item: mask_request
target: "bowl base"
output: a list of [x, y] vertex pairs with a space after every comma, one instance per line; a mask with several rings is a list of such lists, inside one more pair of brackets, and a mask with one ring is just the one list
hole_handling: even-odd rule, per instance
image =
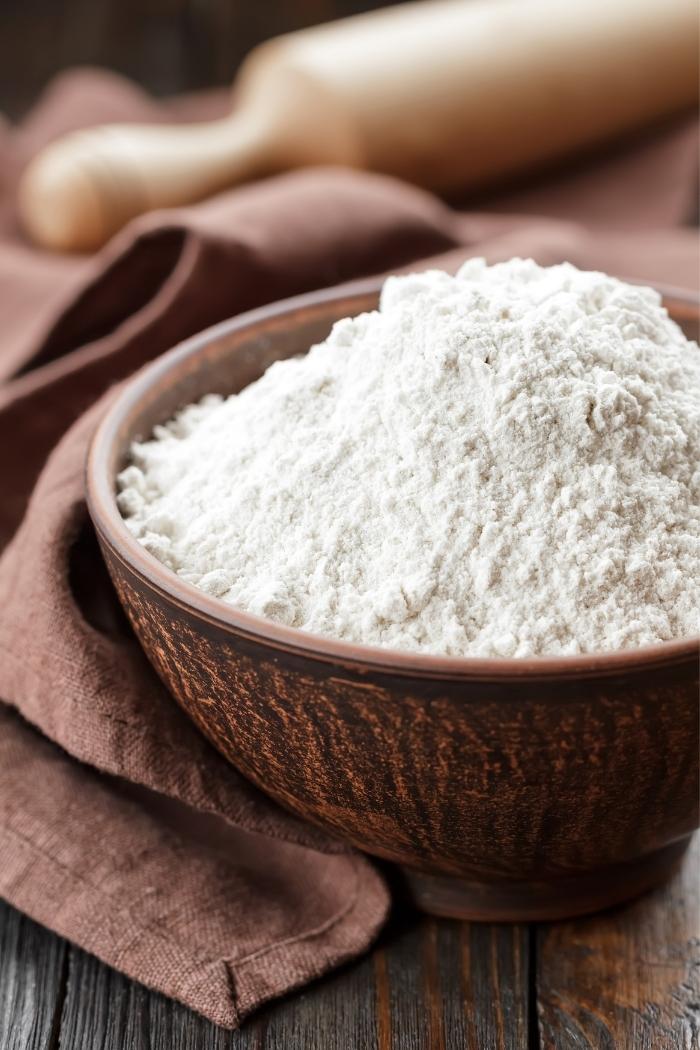
[[544, 880], [487, 882], [473, 881], [456, 877], [426, 874], [405, 867], [401, 869], [413, 903], [422, 911], [432, 915], [472, 921], [495, 922], [525, 922], [563, 919], [601, 910], [635, 897], [665, 881], [677, 868], [692, 839], [688, 837], [632, 861], [603, 867], [575, 875], [558, 875]]

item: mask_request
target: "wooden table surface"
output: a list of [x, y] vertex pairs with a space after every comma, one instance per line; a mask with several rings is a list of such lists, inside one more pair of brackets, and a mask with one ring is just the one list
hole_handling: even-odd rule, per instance
[[395, 916], [371, 954], [300, 992], [262, 1010], [235, 1033], [217, 1028], [183, 1007], [132, 982], [0, 903], [0, 1050], [258, 1050], [554, 1050], [700, 1050], [700, 836], [680, 871], [668, 885], [626, 906], [587, 919], [539, 926], [480, 925], [422, 918], [405, 911]]

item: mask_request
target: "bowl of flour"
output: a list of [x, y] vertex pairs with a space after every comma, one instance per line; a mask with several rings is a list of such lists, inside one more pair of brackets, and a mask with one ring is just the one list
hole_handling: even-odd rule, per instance
[[675, 863], [697, 821], [697, 671], [700, 628], [700, 354], [696, 342], [698, 303], [564, 264], [547, 268], [519, 259], [492, 266], [473, 258], [454, 275], [433, 271], [397, 276], [344, 293], [324, 292], [255, 311], [193, 338], [138, 374], [115, 401], [96, 434], [88, 465], [88, 502], [112, 579], [145, 651], [173, 694], [221, 751], [274, 798], [354, 845], [401, 864], [418, 903], [433, 911], [487, 918], [542, 918], [591, 910], [655, 884]]

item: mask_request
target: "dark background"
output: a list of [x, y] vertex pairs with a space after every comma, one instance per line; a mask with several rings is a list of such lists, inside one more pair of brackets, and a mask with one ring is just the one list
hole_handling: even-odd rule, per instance
[[159, 96], [214, 85], [229, 85], [242, 58], [254, 45], [270, 36], [389, 4], [390, 0], [231, 0], [0, 0], [0, 111], [14, 120], [26, 111], [48, 80], [57, 72], [74, 65], [98, 65], [123, 73]]

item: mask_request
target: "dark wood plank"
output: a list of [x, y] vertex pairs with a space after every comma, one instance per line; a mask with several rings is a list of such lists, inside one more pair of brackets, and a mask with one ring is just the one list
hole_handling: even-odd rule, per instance
[[528, 995], [530, 983], [535, 980], [529, 966], [529, 946], [530, 930], [524, 926], [493, 926], [477, 924], [461, 924], [459, 929], [460, 965], [446, 953], [441, 964], [446, 968], [461, 965], [463, 988], [463, 1012], [464, 1038], [460, 1033], [456, 1017], [452, 1025], [447, 1011], [445, 1022], [453, 1028], [455, 1039], [447, 1044], [449, 1048], [467, 1047], [476, 1050], [523, 1050], [527, 1047], [530, 1021]]
[[538, 983], [541, 1044], [544, 1050], [696, 1050], [700, 1047], [700, 838], [698, 835], [681, 871], [669, 884], [627, 906], [591, 918], [544, 927], [538, 937]]
[[[238, 1032], [225, 1032], [180, 1006], [130, 981], [74, 948], [67, 954], [63, 943], [2, 904], [0, 908], [0, 1046], [5, 1050], [58, 1050], [201, 1050], [373, 1050], [520, 1050], [537, 1045], [538, 1033], [528, 1012], [529, 958], [527, 928], [462, 924], [403, 916], [395, 920], [370, 955], [280, 1002], [264, 1008]], [[680, 876], [667, 887], [624, 908], [600, 916], [541, 928], [538, 938], [539, 1037], [544, 1050], [675, 1050], [700, 1048], [700, 951], [699, 891], [697, 877], [700, 843], [696, 845]], [[67, 984], [59, 1028], [57, 1020], [68, 958]]]
[[0, 901], [0, 1047], [4, 1050], [53, 1050], [57, 1047], [58, 1025], [64, 990], [67, 947], [64, 941], [24, 917], [4, 903]]
[[373, 953], [288, 998], [263, 1009], [237, 1032], [224, 1032], [175, 1003], [132, 983], [83, 953], [71, 949], [68, 985], [61, 1026], [61, 1045], [76, 1050], [327, 1050], [522, 1050], [527, 1047], [527, 931], [523, 928], [476, 926], [431, 920], [406, 919], [393, 923]]
[[[107, 1046], [115, 1036], [122, 1039], [122, 1044], [126, 1049], [125, 1032], [129, 1024], [129, 1017], [135, 1015], [134, 1002], [140, 999], [140, 991], [128, 981], [78, 950], [70, 949], [67, 988], [61, 1021], [60, 1043], [79, 1049]], [[136, 1040], [133, 1045], [139, 1047], [140, 1041]]]
[[207, 1022], [182, 1006], [167, 999], [120, 975], [91, 956], [73, 948], [70, 952], [66, 994], [61, 1021], [59, 1046], [77, 1050], [196, 1050], [226, 1050], [233, 1045], [232, 1034]]
[[236, 1032], [229, 1032], [213, 1025], [184, 1007], [123, 977], [83, 952], [71, 950], [67, 991], [61, 1024], [60, 1045], [76, 1050], [190, 1050], [264, 1050], [319, 1047], [328, 1050], [373, 1046], [373, 1024], [371, 962], [367, 960], [260, 1012]]
[[335, 1050], [366, 1047], [370, 1050], [377, 1046], [376, 1006], [372, 960], [368, 957], [263, 1010], [246, 1024], [231, 1042], [231, 1047], [237, 1050], [285, 1050], [289, 1048]]
[[231, 1046], [264, 1050], [440, 1050], [526, 1050], [528, 1019], [527, 929], [518, 927], [490, 927], [403, 916], [395, 920], [370, 955], [279, 1004], [268, 1007], [245, 1027]]
[[493, 926], [424, 919], [395, 938], [385, 950], [389, 999], [390, 1038], [385, 1045], [395, 1050], [524, 1050], [527, 1046], [528, 1010], [527, 930], [523, 927]]

